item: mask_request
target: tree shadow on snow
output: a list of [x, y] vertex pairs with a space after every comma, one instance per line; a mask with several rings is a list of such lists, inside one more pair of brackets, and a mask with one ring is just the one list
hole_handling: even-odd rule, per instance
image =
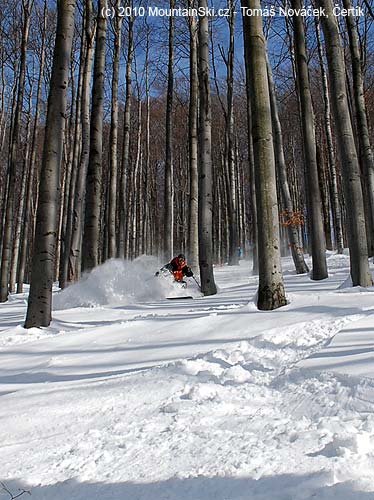
[[[374, 492], [360, 491], [360, 487], [352, 482], [346, 482], [333, 485], [327, 485], [333, 481], [326, 473], [312, 473], [303, 475], [287, 474], [276, 476], [269, 476], [258, 479], [225, 477], [211, 477], [173, 478], [165, 481], [136, 483], [130, 482], [115, 483], [105, 482], [85, 482], [81, 483], [74, 479], [67, 480], [63, 482], [44, 486], [29, 486], [21, 481], [9, 480], [2, 481], [14, 497], [22, 490], [30, 491], [32, 500], [171, 500], [306, 500], [310, 499], [327, 500], [374, 500]], [[11, 498], [9, 494], [0, 489], [0, 500], [5, 500]], [[26, 493], [19, 498], [30, 498]]]

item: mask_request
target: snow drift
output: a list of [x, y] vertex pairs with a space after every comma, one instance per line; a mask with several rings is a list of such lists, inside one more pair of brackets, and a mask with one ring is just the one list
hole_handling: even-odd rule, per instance
[[130, 304], [141, 301], [149, 301], [162, 299], [171, 293], [176, 293], [173, 284], [167, 280], [154, 278], [155, 271], [160, 268], [160, 263], [155, 257], [147, 256], [142, 256], [132, 261], [127, 261], [120, 259], [111, 259], [84, 275], [80, 281], [68, 287], [54, 296], [53, 309], [58, 310], [80, 307], [94, 307], [118, 303], [125, 304]]

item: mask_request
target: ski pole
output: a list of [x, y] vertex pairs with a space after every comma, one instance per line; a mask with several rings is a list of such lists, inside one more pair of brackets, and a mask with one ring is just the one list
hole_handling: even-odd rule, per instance
[[201, 292], [201, 286], [200, 285], [194, 276], [194, 274], [192, 277], [198, 286]]

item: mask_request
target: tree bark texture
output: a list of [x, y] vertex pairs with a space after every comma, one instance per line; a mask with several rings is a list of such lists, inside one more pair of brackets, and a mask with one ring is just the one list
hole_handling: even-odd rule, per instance
[[[320, 280], [324, 279], [328, 276], [326, 258], [326, 247], [323, 223], [321, 195], [319, 185], [316, 146], [316, 142], [313, 107], [309, 78], [304, 27], [304, 22], [301, 16], [295, 15], [293, 19], [295, 42], [296, 70], [300, 100], [304, 156], [306, 169], [308, 197], [308, 213], [312, 255], [312, 267], [311, 278], [314, 280]], [[301, 0], [291, 0], [291, 5], [293, 9], [301, 9], [303, 5]]]
[[19, 151], [21, 120], [25, 82], [27, 47], [29, 33], [31, 14], [31, 1], [23, 2], [23, 24], [21, 46], [20, 64], [17, 95], [10, 136], [9, 180], [8, 187], [8, 192], [6, 200], [5, 219], [2, 242], [3, 240], [0, 277], [0, 302], [4, 302], [8, 299], [8, 294], [12, 249], [12, 242], [14, 229], [15, 209], [15, 194], [17, 167], [17, 163]]
[[[189, 210], [189, 225], [188, 248], [188, 258], [189, 264], [192, 269], [197, 269], [199, 260], [198, 257], [198, 129], [198, 93], [197, 52], [198, 48], [197, 43], [197, 24], [196, 20], [193, 16], [189, 19], [190, 41], [190, 91], [189, 114], [189, 163], [190, 185]], [[193, 9], [194, 0], [189, 0], [189, 7]]]
[[328, 153], [329, 169], [329, 176], [330, 194], [334, 227], [335, 243], [339, 254], [343, 253], [344, 244], [343, 239], [343, 232], [342, 215], [340, 205], [338, 187], [337, 171], [335, 159], [333, 139], [331, 125], [331, 109], [327, 77], [324, 60], [322, 44], [320, 37], [319, 21], [316, 17], [316, 34], [321, 72], [323, 90], [324, 106], [324, 122]]
[[[263, 32], [262, 19], [260, 15], [245, 16], [244, 23], [245, 41], [248, 45], [247, 55], [249, 55], [248, 68], [253, 126], [252, 125], [255, 171], [258, 241], [259, 269], [259, 283], [257, 305], [260, 310], [273, 310], [286, 304], [280, 255], [279, 218], [276, 186], [275, 163], [273, 143], [271, 113], [266, 61], [266, 44]], [[252, 9], [261, 9], [260, 0], [248, 0], [243, 4]]]
[[[114, 21], [115, 38], [114, 43], [113, 65], [112, 84], [112, 98], [111, 119], [110, 142], [110, 181], [108, 203], [108, 258], [114, 258], [117, 252], [116, 245], [116, 212], [117, 190], [117, 178], [118, 162], [117, 158], [118, 152], [118, 95], [119, 73], [120, 53], [121, 49], [122, 23], [123, 18], [117, 14]], [[117, 0], [117, 10], [119, 13], [120, 3]]]
[[[272, 118], [274, 137], [274, 147], [276, 158], [276, 164], [278, 168], [278, 177], [283, 200], [284, 207], [287, 213], [292, 216], [294, 213], [294, 209], [290, 193], [289, 185], [287, 177], [287, 171], [283, 148], [283, 142], [281, 124], [279, 118], [276, 98], [275, 87], [272, 74], [272, 70], [268, 59], [267, 64]], [[303, 248], [300, 244], [298, 234], [298, 229], [293, 223], [287, 223], [287, 232], [290, 247], [297, 274], [307, 273], [309, 269], [304, 259]]]
[[36, 146], [38, 134], [40, 111], [40, 106], [45, 58], [46, 30], [47, 30], [47, 0], [45, 0], [43, 15], [42, 42], [41, 48], [40, 65], [37, 87], [34, 122], [31, 149], [31, 155], [29, 169], [29, 173], [27, 181], [26, 199], [23, 226], [23, 236], [21, 240], [20, 254], [17, 277], [17, 293], [22, 293], [24, 280], [28, 248], [28, 238], [31, 219], [31, 212], [33, 192], [34, 182], [36, 171]]
[[226, 61], [227, 73], [227, 124], [226, 128], [227, 160], [229, 179], [229, 191], [228, 195], [229, 209], [229, 234], [230, 240], [228, 265], [239, 265], [239, 245], [238, 222], [238, 209], [236, 197], [238, 187], [236, 181], [236, 172], [237, 166], [235, 161], [234, 122], [234, 66], [235, 44], [235, 5], [234, 0], [229, 0], [229, 15], [228, 19], [229, 25], [229, 48]]
[[[211, 146], [211, 101], [210, 78], [209, 51], [209, 23], [207, 15], [199, 17], [199, 93], [200, 101], [199, 132], [199, 220], [199, 261], [201, 285], [201, 289], [204, 295], [214, 295], [217, 291], [214, 279], [213, 268], [212, 222], [213, 218], [213, 188], [212, 169]], [[199, 0], [199, 6], [207, 10], [207, 0]]]
[[[246, 86], [247, 108], [247, 119], [248, 141], [248, 161], [249, 171], [250, 193], [251, 221], [252, 219], [252, 260], [253, 258], [252, 270], [253, 274], [258, 274], [258, 247], [257, 243], [258, 239], [257, 220], [256, 194], [255, 187], [254, 151], [253, 150], [252, 119], [250, 88], [249, 62], [250, 58], [248, 38], [247, 20], [243, 17], [244, 56], [246, 75]], [[246, 0], [242, 0], [241, 5], [247, 8], [247, 4]]]
[[347, 208], [348, 234], [351, 274], [353, 286], [359, 285], [364, 286], [371, 286], [372, 282], [369, 269], [365, 219], [359, 164], [356, 150], [351, 121], [346, 90], [346, 79], [344, 58], [337, 21], [332, 11], [332, 0], [317, 0], [317, 7], [325, 8], [327, 15], [322, 17], [322, 24], [325, 41], [330, 81], [330, 94], [335, 125], [337, 142], [343, 173], [343, 184]]
[[[167, 101], [166, 106], [166, 132], [165, 155], [165, 169], [164, 192], [164, 205], [165, 209], [164, 228], [164, 257], [166, 261], [172, 258], [173, 250], [173, 171], [173, 156], [172, 152], [173, 146], [173, 112], [174, 90], [174, 41], [175, 21], [174, 16], [170, 16], [169, 23], [169, 50], [168, 73]], [[170, 9], [175, 8], [175, 0], [170, 0]]]
[[45, 326], [49, 325], [51, 320], [52, 288], [54, 273], [55, 252], [58, 227], [58, 204], [60, 200], [60, 191], [59, 186], [67, 102], [67, 94], [74, 23], [75, 0], [61, 0], [58, 5], [57, 29], [49, 96], [41, 175], [39, 193], [34, 251], [33, 256], [29, 297], [25, 328]]
[[102, 14], [102, 10], [106, 8], [107, 0], [99, 0], [94, 67], [94, 76], [92, 94], [92, 105], [90, 131], [90, 149], [87, 174], [84, 234], [82, 248], [82, 267], [83, 271], [88, 271], [95, 267], [99, 264], [100, 230], [101, 197], [102, 183], [103, 128], [104, 96], [104, 88], [106, 44], [107, 19]]
[[[128, 191], [127, 187], [128, 179], [131, 175], [130, 170], [130, 145], [131, 109], [132, 87], [132, 64], [134, 52], [133, 39], [134, 20], [133, 16], [129, 16], [128, 21], [128, 44], [127, 49], [126, 72], [125, 77], [126, 81], [124, 117], [124, 133], [123, 140], [122, 163], [121, 194], [121, 214], [120, 216], [123, 235], [123, 244], [120, 240], [118, 247], [118, 257], [124, 257], [127, 250], [125, 247], [125, 241], [127, 237], [128, 215], [126, 208], [128, 205]], [[129, 1], [129, 6], [132, 7], [132, 0]]]
[[[346, 25], [348, 30], [352, 69], [353, 90], [357, 122], [357, 129], [365, 183], [364, 183], [368, 199], [368, 211], [366, 219], [367, 224], [368, 246], [370, 256], [374, 255], [374, 236], [373, 232], [374, 228], [374, 158], [370, 140], [364, 91], [364, 84], [361, 63], [361, 58], [358, 33], [355, 16], [345, 16]], [[352, 9], [352, 5], [351, 0], [343, 0], [343, 4], [346, 9]]]
[[84, 55], [81, 97], [80, 108], [81, 134], [81, 146], [80, 157], [75, 181], [74, 198], [71, 200], [73, 209], [69, 215], [69, 224], [68, 234], [70, 239], [69, 251], [67, 255], [65, 263], [68, 282], [76, 281], [80, 277], [82, 237], [83, 227], [84, 205], [86, 186], [87, 172], [90, 150], [90, 93], [92, 73], [92, 67], [94, 51], [94, 41], [96, 29], [92, 27], [92, 0], [85, 0], [85, 38], [82, 42]]

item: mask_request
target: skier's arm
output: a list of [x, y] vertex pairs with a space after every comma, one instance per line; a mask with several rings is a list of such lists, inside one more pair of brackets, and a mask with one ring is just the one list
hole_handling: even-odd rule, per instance
[[185, 265], [182, 269], [184, 275], [188, 277], [192, 277], [193, 275], [193, 273], [190, 267], [186, 266]]

